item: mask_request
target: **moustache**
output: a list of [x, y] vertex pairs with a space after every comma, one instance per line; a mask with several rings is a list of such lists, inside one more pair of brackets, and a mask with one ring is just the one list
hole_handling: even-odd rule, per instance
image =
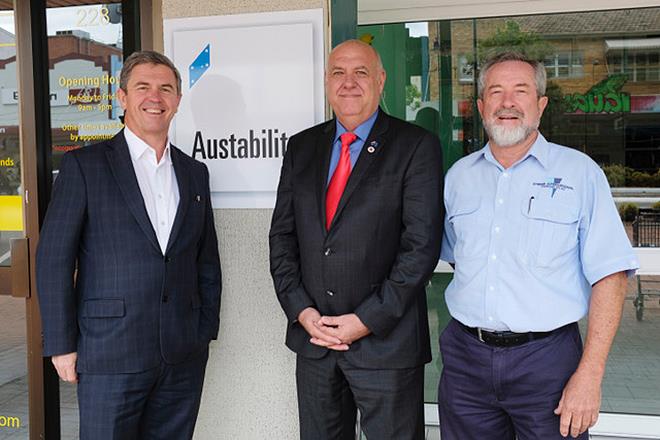
[[494, 113], [494, 116], [499, 117], [515, 117], [523, 119], [521, 118], [525, 117], [523, 113], [517, 110], [513, 109], [500, 109]]

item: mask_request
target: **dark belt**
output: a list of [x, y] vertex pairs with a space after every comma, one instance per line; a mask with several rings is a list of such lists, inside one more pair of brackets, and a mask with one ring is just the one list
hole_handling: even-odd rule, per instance
[[534, 332], [518, 333], [507, 331], [497, 331], [493, 332], [484, 330], [480, 328], [469, 327], [463, 324], [459, 321], [456, 321], [464, 330], [473, 335], [482, 342], [490, 346], [501, 347], [509, 347], [518, 346], [531, 341], [545, 338], [573, 323], [551, 331], [543, 332]]

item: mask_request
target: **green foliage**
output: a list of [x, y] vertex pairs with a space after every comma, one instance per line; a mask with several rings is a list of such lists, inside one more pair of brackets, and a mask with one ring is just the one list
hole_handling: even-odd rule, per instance
[[405, 89], [406, 95], [406, 105], [412, 108], [412, 109], [416, 109], [420, 107], [421, 103], [420, 104], [421, 93], [417, 87], [413, 84], [408, 84]]
[[486, 59], [502, 51], [515, 51], [520, 52], [536, 60], [543, 61], [545, 57], [553, 52], [552, 46], [537, 33], [524, 31], [520, 28], [520, 24], [512, 20], [507, 20], [503, 27], [498, 28], [493, 35], [487, 38], [480, 40], [478, 44], [481, 60]]
[[622, 221], [626, 222], [630, 222], [634, 221], [639, 211], [638, 205], [631, 203], [626, 203], [619, 206], [618, 210]]
[[565, 108], [563, 92], [558, 84], [552, 81], [548, 81], [546, 88], [546, 96], [548, 99], [548, 104], [542, 116], [540, 123], [540, 131], [550, 133], [554, 132], [558, 130], [557, 124], [560, 124], [563, 119]]
[[602, 167], [608, 181], [610, 187], [624, 187], [626, 183], [626, 175], [628, 174], [628, 170], [633, 171], [620, 164], [613, 164], [609, 165], [606, 165]]
[[639, 187], [656, 187], [660, 186], [660, 171], [653, 174], [637, 171], [632, 171], [626, 180], [628, 186]]
[[614, 187], [660, 187], [660, 169], [653, 174], [632, 169], [619, 164], [604, 165], [602, 168], [608, 180], [609, 186]]
[[656, 202], [650, 207], [654, 210], [660, 211], [660, 201]]

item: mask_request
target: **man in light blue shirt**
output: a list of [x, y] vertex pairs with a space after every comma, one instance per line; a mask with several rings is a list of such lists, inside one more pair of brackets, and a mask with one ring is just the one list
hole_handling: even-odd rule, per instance
[[[606, 178], [597, 164], [581, 152], [548, 142], [536, 129], [548, 101], [545, 95], [546, 78], [544, 66], [517, 53], [502, 53], [486, 63], [480, 72], [478, 106], [490, 141], [483, 149], [458, 161], [447, 173], [444, 196], [446, 215], [441, 258], [455, 266], [454, 278], [445, 293], [452, 320], [440, 339], [444, 368], [439, 388], [440, 420], [443, 440], [460, 439], [499, 440], [550, 439], [567, 437], [588, 439], [588, 429], [597, 421], [606, 359], [620, 320], [626, 285], [626, 273], [632, 274], [639, 265], [617, 213]], [[576, 322], [589, 313], [589, 323], [584, 351]]]

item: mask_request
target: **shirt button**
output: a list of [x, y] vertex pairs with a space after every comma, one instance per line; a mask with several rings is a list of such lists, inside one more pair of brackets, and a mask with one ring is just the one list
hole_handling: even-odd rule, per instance
[[161, 226], [164, 226], [166, 224], [164, 223], [166, 222], [162, 221], [160, 222]]
[[334, 296], [334, 292], [330, 290], [327, 290], [326, 293], [329, 296]]
[[498, 226], [497, 225], [494, 229], [496, 233], [499, 233], [500, 231], [500, 227]]
[[510, 176], [509, 175], [507, 172], [505, 172], [501, 175], [506, 178]]
[[496, 290], [495, 289], [494, 286], [490, 285], [492, 286], [489, 286], [489, 290], [492, 291]]
[[331, 255], [332, 251], [331, 248], [326, 248], [324, 252], [324, 255], [327, 256]]
[[504, 202], [504, 200], [500, 198], [499, 200], [498, 198], [498, 203], [501, 204], [505, 203]]
[[489, 321], [493, 321], [493, 317], [491, 316], [489, 316], [488, 319]]
[[491, 257], [492, 260], [496, 260], [497, 258], [496, 254], [492, 254]]
[[158, 198], [161, 199], [163, 198], [163, 195], [162, 194], [158, 194]]

